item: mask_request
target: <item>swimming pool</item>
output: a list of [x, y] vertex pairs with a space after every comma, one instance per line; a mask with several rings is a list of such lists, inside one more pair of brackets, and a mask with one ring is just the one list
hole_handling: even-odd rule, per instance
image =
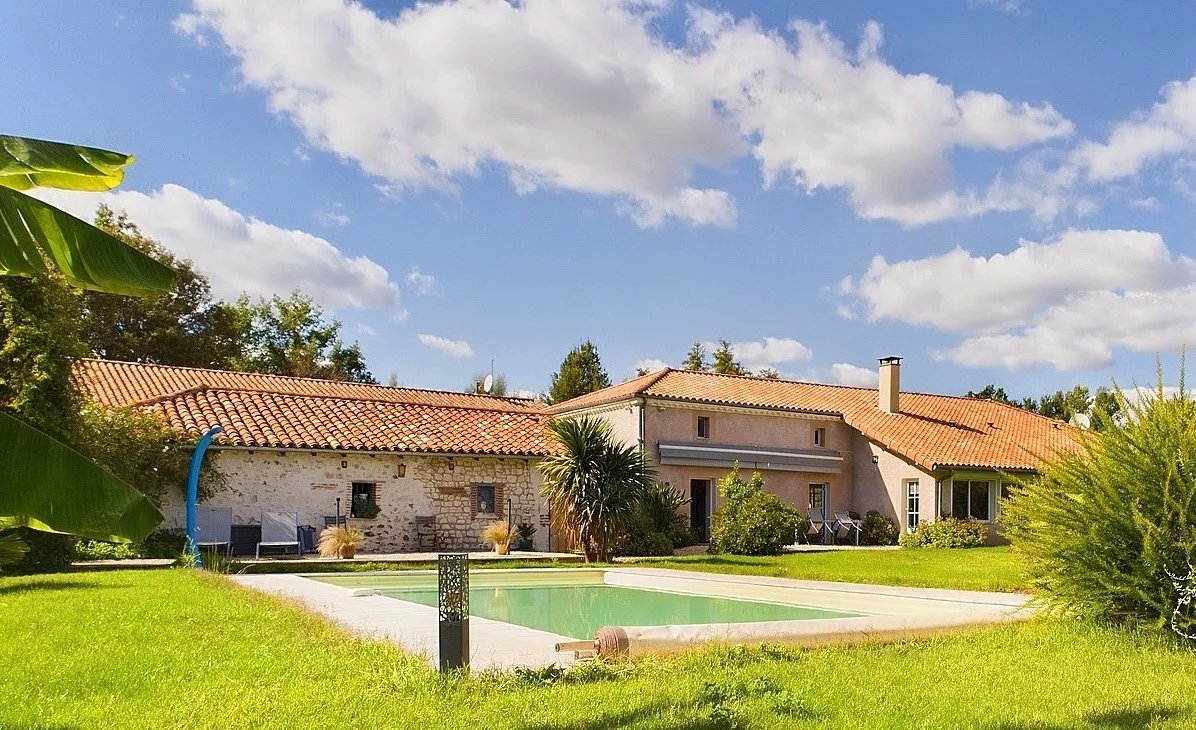
[[[523, 626], [577, 639], [589, 639], [603, 626], [670, 626], [767, 622], [857, 617], [861, 614], [781, 602], [756, 600], [654, 589], [649, 587], [609, 584], [602, 570], [554, 570], [542, 572], [520, 571], [476, 571], [471, 574], [470, 615]], [[384, 596], [430, 606], [437, 606], [435, 575], [391, 575], [356, 575], [310, 576], [313, 580], [349, 588], [374, 588]]]

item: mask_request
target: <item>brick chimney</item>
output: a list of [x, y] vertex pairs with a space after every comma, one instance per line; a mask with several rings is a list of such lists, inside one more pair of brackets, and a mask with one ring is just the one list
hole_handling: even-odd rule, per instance
[[892, 414], [900, 413], [900, 367], [901, 357], [890, 356], [879, 359], [879, 381], [878, 406], [882, 411]]

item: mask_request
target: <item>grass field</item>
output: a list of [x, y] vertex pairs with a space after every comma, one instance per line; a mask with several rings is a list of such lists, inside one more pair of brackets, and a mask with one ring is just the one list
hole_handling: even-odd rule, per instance
[[964, 550], [914, 549], [794, 553], [780, 556], [754, 557], [723, 555], [684, 556], [650, 564], [654, 567], [813, 580], [840, 581], [890, 585], [1012, 592], [1026, 589], [1021, 560], [1009, 547], [984, 547]]
[[811, 651], [710, 649], [674, 658], [619, 665], [592, 664], [564, 675], [486, 675], [442, 680], [420, 660], [386, 644], [349, 637], [320, 618], [234, 586], [221, 576], [178, 569], [0, 578], [0, 728], [288, 728], [322, 726], [388, 728], [556, 728], [562, 730], [601, 727], [696, 728], [738, 727], [947, 728], [1196, 727], [1196, 655], [1159, 636], [1123, 633], [1060, 620], [1043, 620], [955, 637], [897, 645]]

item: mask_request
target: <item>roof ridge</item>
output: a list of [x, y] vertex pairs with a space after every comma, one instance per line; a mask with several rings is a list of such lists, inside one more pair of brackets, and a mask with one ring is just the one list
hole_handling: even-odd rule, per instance
[[269, 390], [214, 386], [206, 384], [196, 386], [129, 405], [133, 407], [153, 405], [168, 400], [174, 400], [187, 394], [206, 391], [256, 394], [280, 397], [325, 400], [347, 401], [402, 406], [469, 411], [501, 413], [515, 415], [546, 416], [551, 415], [543, 411], [492, 408], [472, 405], [444, 405], [354, 396], [343, 396], [323, 394], [297, 393], [287, 393]]
[[345, 380], [335, 380], [302, 376], [281, 375], [279, 374], [172, 365], [157, 363], [111, 360], [100, 358], [82, 358], [80, 362], [90, 362], [108, 365], [126, 365], [138, 367], [188, 371], [202, 373], [217, 373], [337, 385], [343, 385], [353, 387], [374, 387], [387, 389], [461, 396], [473, 398], [490, 398], [498, 400], [535, 403], [536, 398], [523, 398], [512, 396], [500, 396], [439, 389], [384, 385], [380, 383], [369, 383]]

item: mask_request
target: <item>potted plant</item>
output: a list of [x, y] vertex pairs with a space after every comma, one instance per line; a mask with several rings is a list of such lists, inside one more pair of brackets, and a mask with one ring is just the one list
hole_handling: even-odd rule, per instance
[[514, 534], [515, 549], [521, 551], [529, 551], [534, 550], [533, 539], [537, 529], [533, 524], [521, 522], [516, 527]]
[[324, 529], [321, 533], [317, 543], [317, 552], [324, 557], [337, 557], [347, 559], [354, 558], [358, 549], [364, 544], [365, 537], [361, 530], [351, 526], [342, 527], [338, 526], [331, 526]]
[[503, 520], [497, 520], [488, 524], [483, 531], [481, 536], [483, 543], [491, 544], [497, 554], [502, 555], [508, 554], [513, 534], [507, 522]]

